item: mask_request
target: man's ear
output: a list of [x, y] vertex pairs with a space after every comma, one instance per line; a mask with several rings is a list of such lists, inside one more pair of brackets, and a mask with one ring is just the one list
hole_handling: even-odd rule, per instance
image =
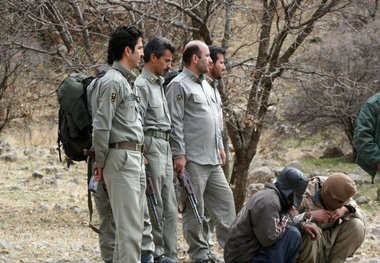
[[153, 52], [150, 56], [150, 60], [153, 62], [155, 62], [157, 59], [157, 57]]
[[195, 54], [193, 54], [192, 59], [195, 64], [197, 64], [197, 63], [199, 59], [199, 57]]
[[127, 57], [131, 54], [131, 50], [127, 45], [124, 50], [124, 54], [125, 53]]

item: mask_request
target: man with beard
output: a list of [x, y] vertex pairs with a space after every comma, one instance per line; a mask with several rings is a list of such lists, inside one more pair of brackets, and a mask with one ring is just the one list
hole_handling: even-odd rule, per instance
[[[213, 45], [209, 45], [210, 57], [213, 62], [209, 65], [209, 69], [206, 75], [206, 79], [210, 86], [210, 96], [212, 104], [215, 108], [215, 112], [219, 113], [219, 128], [222, 135], [223, 133], [224, 126], [223, 113], [223, 107], [220, 95], [218, 89], [219, 82], [222, 80], [222, 75], [226, 69], [225, 64], [225, 55], [226, 53], [224, 49]], [[205, 209], [204, 221], [203, 225], [204, 227], [203, 231], [209, 246], [209, 258], [212, 263], [217, 263], [222, 262], [213, 251], [213, 243], [211, 235], [215, 230], [215, 226], [213, 221], [207, 211]], [[224, 149], [223, 140], [219, 144], [219, 149], [220, 163], [223, 168], [226, 162], [226, 154]]]
[[[205, 207], [215, 223], [217, 237], [219, 244], [223, 249], [229, 228], [235, 217], [235, 210], [233, 195], [220, 164], [220, 155], [219, 150], [222, 139], [219, 123], [219, 115], [214, 108], [210, 94], [210, 87], [205, 78], [211, 61], [210, 54], [208, 47], [203, 41], [193, 40], [186, 45], [183, 54], [184, 70], [169, 83], [166, 95], [172, 122], [171, 145], [174, 162], [174, 170], [183, 179], [185, 170], [189, 173], [195, 195], [198, 202], [197, 206], [199, 213], [203, 216]], [[203, 222], [198, 222], [194, 215], [189, 203], [187, 203], [183, 216], [183, 233], [189, 247], [188, 252], [191, 262], [210, 262], [208, 244], [203, 234]]]

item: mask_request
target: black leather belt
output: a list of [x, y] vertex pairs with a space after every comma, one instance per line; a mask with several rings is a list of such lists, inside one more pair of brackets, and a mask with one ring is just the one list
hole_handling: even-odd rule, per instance
[[109, 144], [109, 148], [122, 149], [132, 150], [134, 151], [143, 152], [143, 144], [140, 144], [132, 142], [126, 141], [122, 141], [124, 142], [113, 143]]
[[146, 136], [150, 136], [152, 137], [164, 139], [164, 140], [169, 141], [170, 135], [170, 131], [161, 131], [149, 129], [150, 130], [148, 130], [144, 133]]

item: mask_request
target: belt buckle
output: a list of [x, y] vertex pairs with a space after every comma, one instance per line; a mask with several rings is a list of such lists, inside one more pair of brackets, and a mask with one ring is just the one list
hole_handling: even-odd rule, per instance
[[157, 137], [157, 131], [156, 130], [152, 130], [152, 137]]
[[169, 141], [170, 137], [170, 133], [168, 132], [166, 132], [165, 135], [167, 141]]

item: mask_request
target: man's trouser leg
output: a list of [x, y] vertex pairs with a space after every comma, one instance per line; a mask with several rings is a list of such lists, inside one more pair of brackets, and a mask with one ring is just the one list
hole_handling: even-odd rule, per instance
[[270, 247], [262, 248], [253, 258], [251, 262], [254, 263], [259, 263], [263, 262], [268, 263], [292, 263], [296, 260], [301, 244], [302, 240], [301, 238], [301, 234], [298, 229], [293, 226], [286, 230], [282, 238]]
[[213, 251], [214, 243], [212, 239], [212, 233], [216, 232], [215, 231], [215, 227], [213, 222], [210, 217], [210, 215], [207, 210], [206, 207], [204, 211], [203, 224], [203, 231], [206, 242], [207, 241], [210, 253]]
[[333, 229], [332, 231], [327, 230], [322, 232], [326, 241], [324, 252], [325, 250], [325, 256], [328, 260], [325, 262], [334, 263], [344, 263], [349, 256], [352, 256], [362, 243], [364, 241], [365, 235], [366, 230], [364, 224], [360, 219], [356, 218], [351, 218], [350, 220], [344, 221]]
[[307, 234], [303, 234], [303, 242], [300, 250], [300, 254], [297, 260], [298, 263], [308, 262], [313, 263], [344, 263], [348, 257], [354, 254], [364, 240], [365, 236], [365, 227], [362, 221], [356, 218], [345, 221], [332, 229], [320, 231], [321, 238], [315, 241], [311, 240]]
[[318, 229], [320, 237], [318, 240], [312, 240], [308, 234], [304, 233], [302, 235], [302, 244], [300, 248], [299, 254], [297, 258], [297, 263], [306, 263], [304, 262], [313, 263], [323, 263], [323, 254], [321, 253], [323, 246], [323, 238], [322, 231], [319, 227]]
[[151, 218], [150, 218], [146, 199], [145, 197], [144, 214], [144, 225], [142, 241], [141, 248], [142, 257], [149, 255], [153, 255], [155, 248], [154, 241], [153, 243], [152, 229]]
[[145, 145], [146, 145], [145, 157], [147, 158], [150, 171], [152, 175], [152, 180], [157, 200], [158, 201], [157, 212], [161, 220], [164, 219], [160, 228], [155, 221], [151, 208], [149, 210], [153, 230], [152, 230], [155, 247], [154, 257], [164, 255], [177, 261], [177, 225], [178, 217], [176, 196], [173, 181], [173, 164], [171, 151], [169, 142], [159, 138], [146, 137]]
[[117, 149], [110, 148], [108, 153], [105, 166], [103, 172], [109, 195], [116, 227], [116, 241], [113, 261], [116, 263], [135, 262], [140, 262], [141, 256], [141, 247], [143, 228], [143, 215], [145, 202], [145, 174], [143, 170], [142, 159], [142, 154], [136, 151]]
[[99, 183], [97, 188], [97, 192], [93, 194], [96, 207], [99, 217], [99, 245], [102, 259], [106, 262], [112, 262], [114, 252], [115, 242], [115, 223], [113, 218], [111, 206], [106, 189], [105, 183]]
[[[208, 253], [209, 253], [207, 241], [205, 239], [203, 233], [203, 222], [201, 223], [198, 222], [195, 217], [191, 206], [187, 197], [185, 205], [185, 209], [182, 216], [183, 227], [183, 231], [184, 237], [189, 247], [187, 253], [189, 254], [191, 262], [200, 262], [204, 260], [208, 260]], [[197, 208], [200, 216], [204, 216], [204, 206], [203, 195], [206, 188], [208, 178], [210, 173], [210, 169], [208, 165], [199, 165], [192, 162], [187, 162], [186, 168], [190, 175], [190, 178], [196, 198], [198, 202]]]
[[[231, 224], [235, 218], [235, 209], [232, 192], [225, 178], [223, 171], [219, 165], [199, 165], [192, 162], [188, 162], [186, 167], [189, 172], [198, 203], [197, 207], [200, 215], [204, 216], [204, 207], [206, 206], [209, 213], [215, 224], [217, 238], [220, 245], [223, 249], [228, 231]], [[196, 262], [208, 259], [209, 250], [207, 240], [206, 240], [202, 231], [204, 221], [200, 225], [196, 219], [189, 203], [188, 202], [183, 218], [183, 225], [184, 235], [189, 247], [188, 253], [192, 262]]]
[[206, 207], [203, 221], [203, 231], [206, 242], [207, 240], [209, 251], [208, 255], [211, 262], [212, 263], [216, 263], [223, 262], [223, 260], [215, 253], [214, 248], [214, 242], [212, 238], [212, 234], [215, 233], [215, 225], [208, 212], [207, 211]]
[[216, 237], [221, 248], [224, 248], [225, 242], [226, 241], [229, 229], [236, 216], [233, 195], [232, 191], [225, 177], [223, 170], [219, 164], [214, 166], [209, 166], [210, 171], [210, 175], [208, 179], [206, 188], [204, 192], [204, 205], [211, 217], [215, 226]]

